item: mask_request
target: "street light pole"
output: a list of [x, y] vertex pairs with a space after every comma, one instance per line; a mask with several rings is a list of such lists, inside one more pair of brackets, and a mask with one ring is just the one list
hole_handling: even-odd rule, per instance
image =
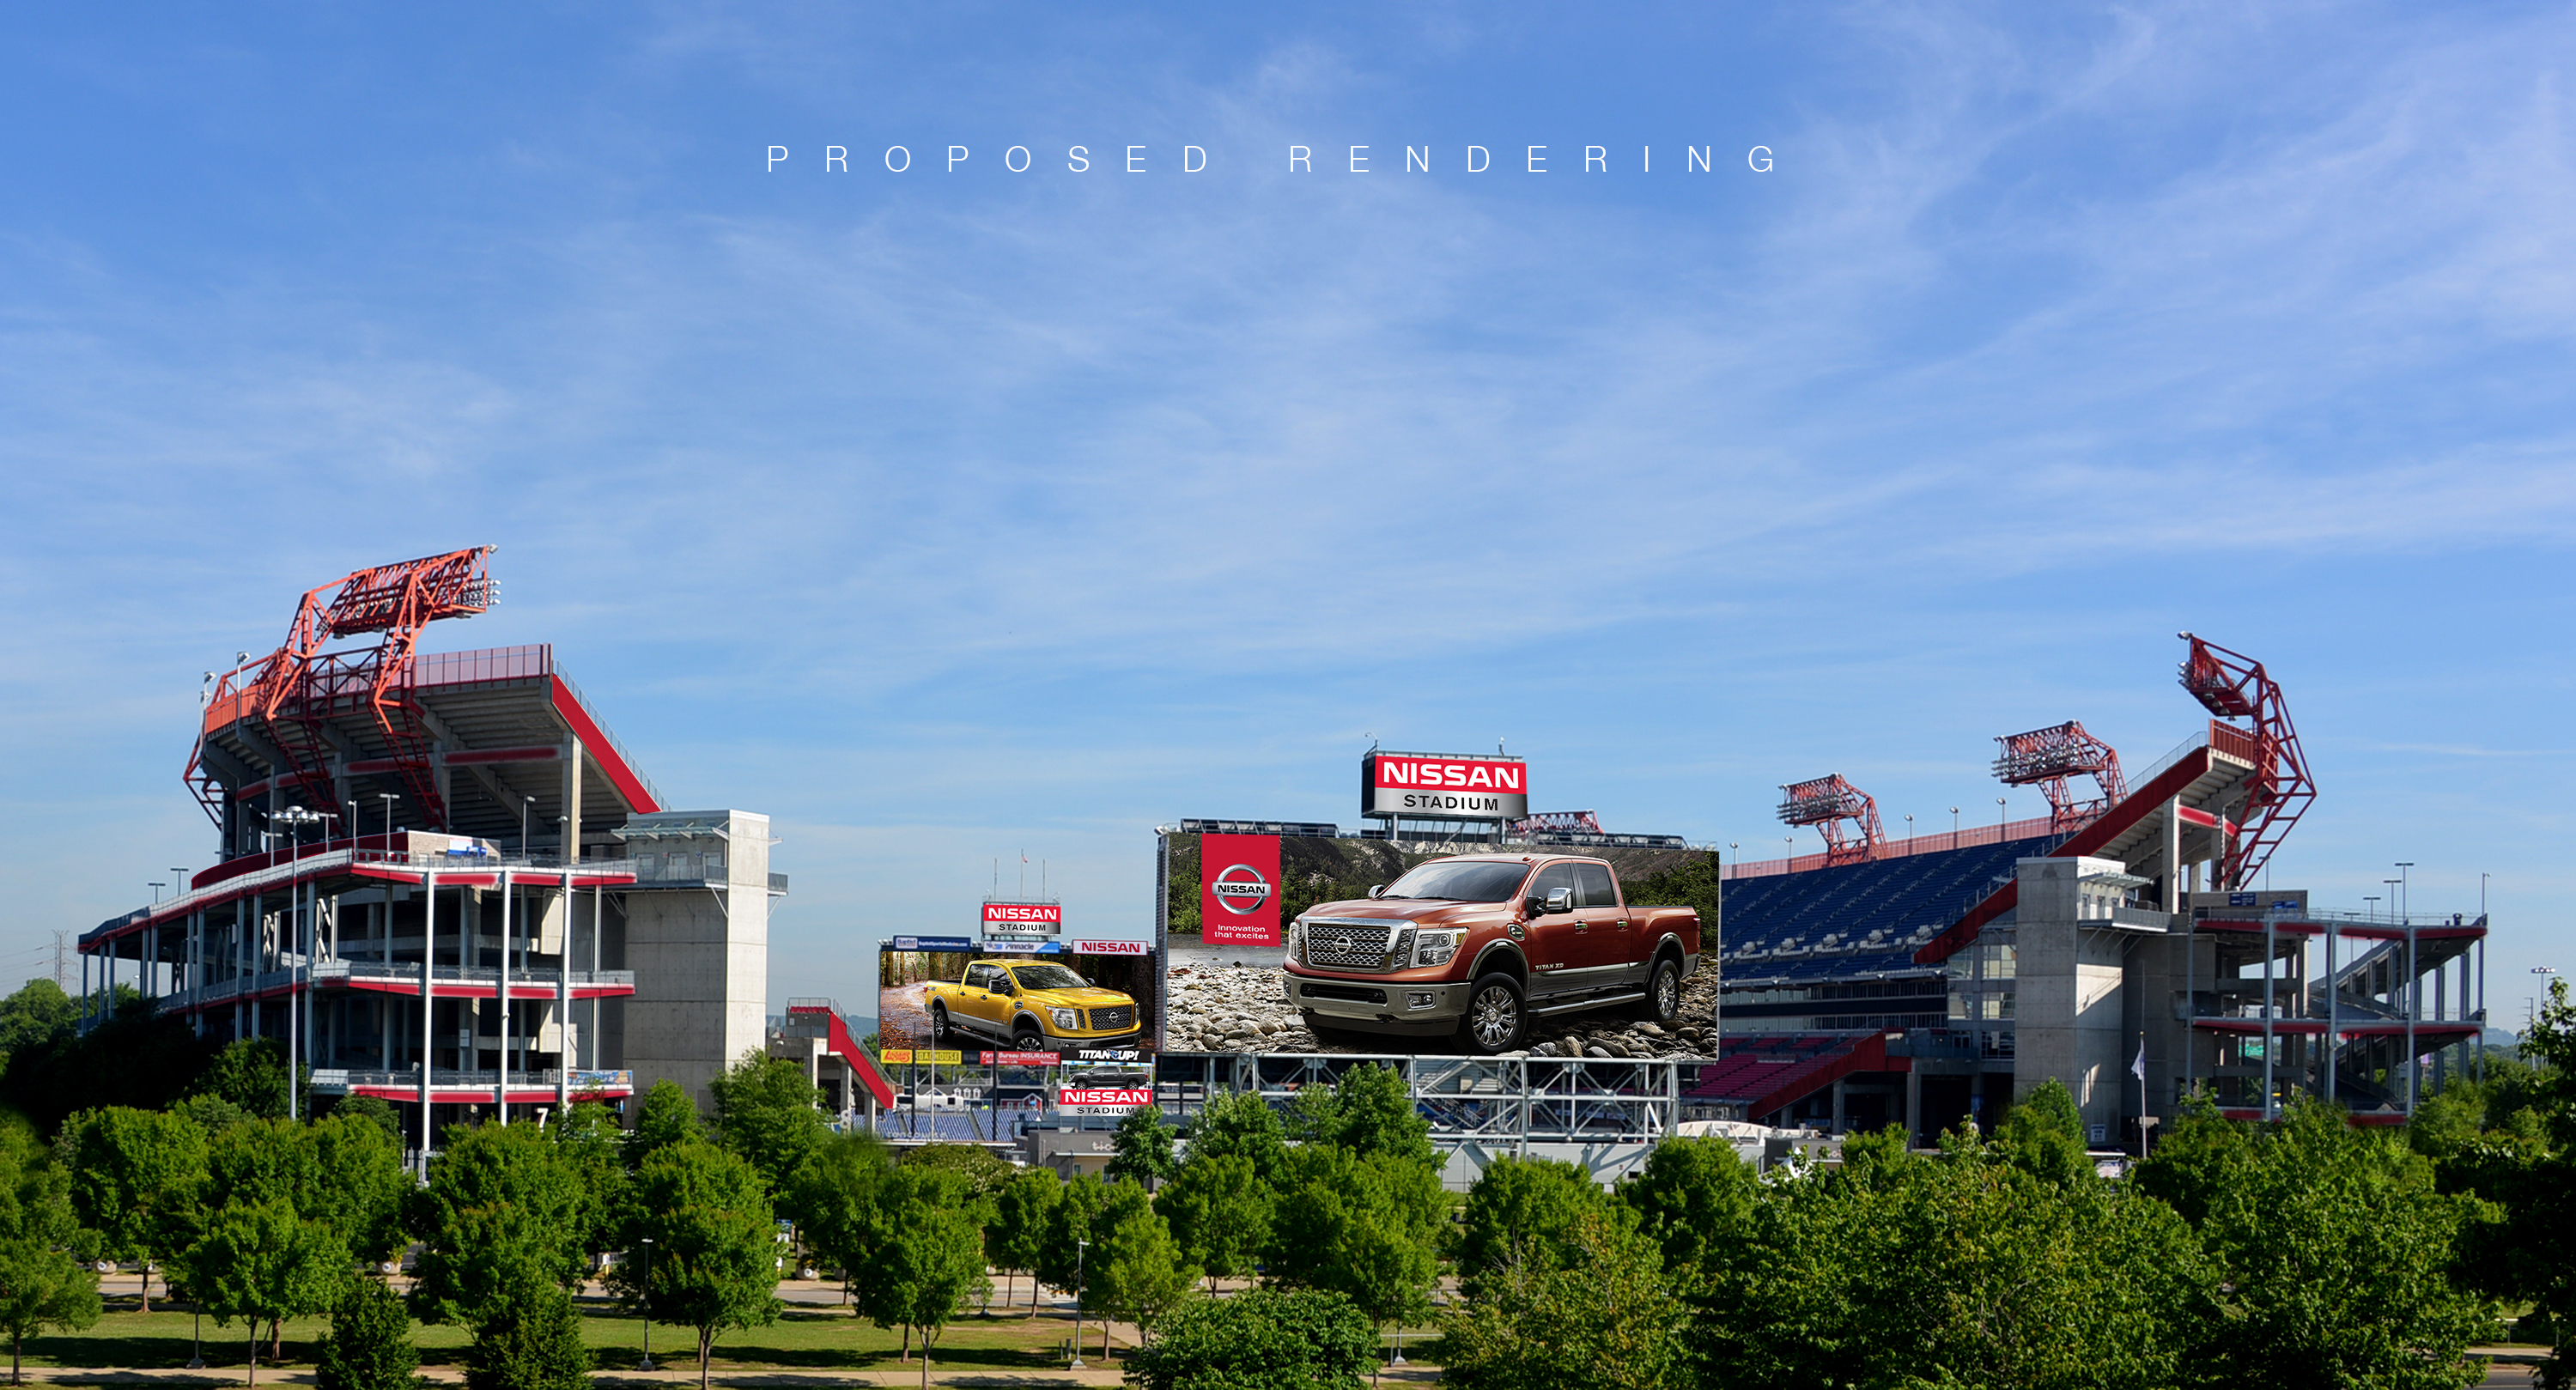
[[1082, 1369], [1086, 1366], [1081, 1357], [1083, 1332], [1082, 1331], [1083, 1296], [1082, 1289], [1085, 1279], [1083, 1272], [1088, 1241], [1077, 1240], [1076, 1328], [1073, 1344], [1073, 1354], [1068, 1369]]
[[650, 1259], [654, 1242], [649, 1236], [641, 1239], [643, 1248], [643, 1276], [639, 1284], [642, 1301], [643, 1327], [643, 1350], [638, 1369], [647, 1372], [657, 1369], [650, 1355]]

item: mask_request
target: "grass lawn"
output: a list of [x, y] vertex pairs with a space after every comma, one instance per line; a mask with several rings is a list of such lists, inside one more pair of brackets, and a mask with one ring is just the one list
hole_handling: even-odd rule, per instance
[[[715, 1369], [764, 1366], [830, 1370], [857, 1370], [897, 1366], [898, 1332], [884, 1331], [842, 1309], [790, 1305], [772, 1326], [720, 1333], [713, 1350]], [[183, 1367], [190, 1358], [192, 1315], [180, 1304], [152, 1312], [110, 1311], [85, 1333], [49, 1332], [26, 1339], [27, 1366], [139, 1369]], [[1056, 1351], [1072, 1332], [1070, 1319], [1048, 1316], [1028, 1319], [1024, 1310], [987, 1319], [970, 1312], [949, 1325], [938, 1343], [935, 1359], [940, 1366], [1033, 1369], [1060, 1365]], [[640, 1359], [644, 1332], [641, 1320], [618, 1313], [603, 1300], [583, 1299], [584, 1334], [602, 1370], [632, 1369]], [[205, 1320], [204, 1358], [210, 1368], [241, 1368], [248, 1359], [249, 1329], [239, 1322], [227, 1329]], [[457, 1365], [470, 1338], [462, 1327], [415, 1325], [414, 1336], [424, 1365]], [[327, 1318], [291, 1319], [285, 1329], [285, 1367], [309, 1369], [329, 1324]], [[695, 1367], [695, 1337], [689, 1328], [658, 1322], [652, 1329], [656, 1363], [668, 1368]], [[271, 1364], [264, 1338], [260, 1350], [263, 1371]], [[1097, 1337], [1097, 1324], [1090, 1324], [1086, 1341]]]

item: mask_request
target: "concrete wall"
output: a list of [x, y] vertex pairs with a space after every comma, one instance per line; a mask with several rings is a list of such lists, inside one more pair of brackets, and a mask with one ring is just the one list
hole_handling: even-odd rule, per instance
[[[713, 1109], [709, 1082], [744, 1054], [765, 1047], [768, 934], [769, 821], [766, 816], [737, 811], [655, 813], [631, 818], [625, 828], [633, 851], [690, 855], [689, 865], [703, 867], [711, 854], [722, 854], [721, 873], [699, 880], [662, 875], [640, 881], [628, 895], [623, 946], [627, 965], [636, 975], [636, 993], [623, 1010], [621, 1043], [625, 1066], [634, 1071], [639, 1092], [666, 1078], [686, 1087], [703, 1112]], [[703, 824], [705, 834], [674, 834]]]
[[2121, 1085], [2135, 1083], [2128, 1070], [2136, 1040], [2124, 1030], [2125, 943], [2105, 926], [2100, 894], [2080, 882], [2088, 875], [2124, 873], [2119, 861], [2088, 858], [2023, 858], [2018, 872], [2015, 1102], [2024, 1100], [2049, 1078], [2060, 1080], [2072, 1093], [2088, 1125], [2103, 1125], [2115, 1136], [2122, 1116], [2136, 1107], [2133, 1097], [2124, 1109]]

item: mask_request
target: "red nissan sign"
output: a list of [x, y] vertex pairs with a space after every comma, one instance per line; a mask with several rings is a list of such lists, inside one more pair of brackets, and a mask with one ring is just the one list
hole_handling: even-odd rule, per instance
[[1202, 880], [1201, 933], [1203, 943], [1275, 947], [1281, 944], [1279, 902], [1280, 848], [1277, 836], [1204, 834], [1200, 844]]
[[1030, 935], [1051, 936], [1059, 933], [1062, 925], [1061, 904], [987, 900], [983, 905], [983, 926], [985, 935]]
[[1466, 756], [1373, 752], [1363, 760], [1363, 815], [1412, 818], [1489, 820], [1522, 818], [1528, 815], [1527, 764], [1519, 759], [1495, 756]]
[[1059, 1086], [1058, 1105], [1060, 1109], [1092, 1113], [1106, 1113], [1136, 1110], [1156, 1104], [1154, 1088], [1090, 1087]]

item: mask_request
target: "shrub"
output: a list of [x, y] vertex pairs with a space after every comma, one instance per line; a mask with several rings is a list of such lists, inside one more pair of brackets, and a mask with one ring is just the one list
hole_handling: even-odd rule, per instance
[[331, 1330], [323, 1340], [316, 1368], [318, 1390], [411, 1390], [420, 1384], [418, 1354], [411, 1337], [411, 1318], [401, 1299], [379, 1280], [360, 1279], [334, 1310]]

